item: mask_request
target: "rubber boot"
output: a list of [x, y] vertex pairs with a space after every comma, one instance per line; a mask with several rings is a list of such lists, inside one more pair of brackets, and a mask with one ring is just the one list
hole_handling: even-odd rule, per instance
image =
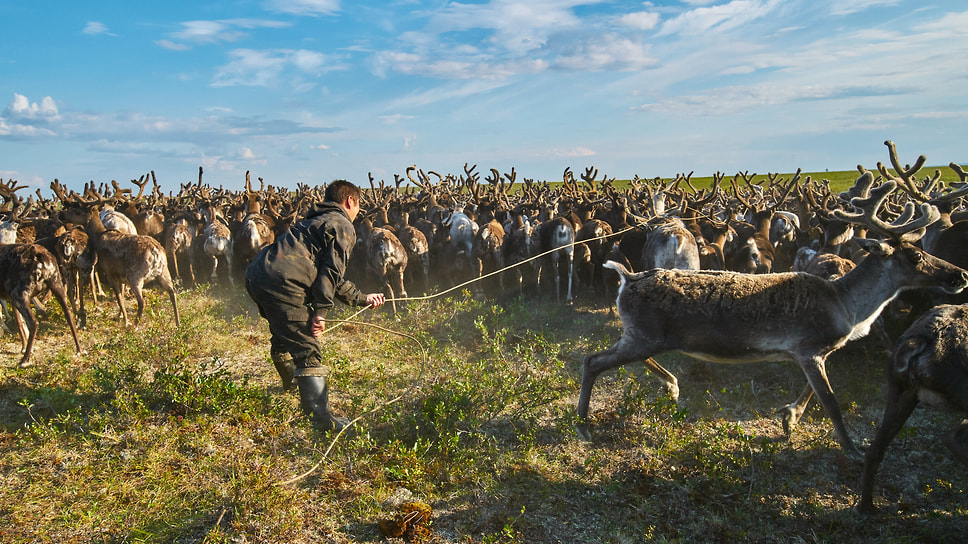
[[271, 357], [273, 364], [281, 379], [284, 391], [288, 392], [292, 390], [294, 385], [294, 376], [296, 368], [292, 356], [287, 353], [282, 353], [272, 352]]
[[308, 367], [295, 370], [295, 376], [300, 396], [300, 401], [303, 412], [307, 415], [316, 427], [323, 431], [333, 431], [338, 432], [349, 424], [349, 420], [341, 417], [334, 417], [330, 412], [328, 406], [328, 388], [326, 380], [328, 372], [325, 367]]

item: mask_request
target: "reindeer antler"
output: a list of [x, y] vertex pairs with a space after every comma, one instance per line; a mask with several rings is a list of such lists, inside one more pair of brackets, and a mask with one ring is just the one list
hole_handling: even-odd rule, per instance
[[[922, 203], [919, 208], [920, 216], [915, 220], [915, 204], [910, 201], [906, 202], [903, 211], [897, 219], [890, 224], [877, 217], [878, 211], [898, 185], [894, 180], [888, 180], [878, 186], [862, 192], [868, 192], [869, 196], [856, 196], [850, 199], [850, 204], [860, 212], [848, 212], [838, 209], [833, 211], [835, 217], [842, 220], [866, 225], [880, 233], [905, 242], [913, 243], [924, 235], [926, 227], [940, 219], [940, 213], [934, 205], [927, 203]], [[873, 174], [865, 171], [855, 183], [856, 187], [869, 187], [873, 182]]]

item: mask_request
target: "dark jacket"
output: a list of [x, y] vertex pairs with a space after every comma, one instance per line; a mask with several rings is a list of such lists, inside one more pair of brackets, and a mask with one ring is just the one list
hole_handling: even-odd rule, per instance
[[366, 297], [354, 284], [344, 278], [347, 263], [356, 242], [356, 232], [347, 212], [336, 203], [322, 202], [314, 205], [303, 219], [294, 224], [287, 233], [265, 248], [254, 258], [247, 271], [247, 284], [251, 290], [262, 291], [260, 303], [263, 307], [269, 303], [266, 296], [281, 307], [291, 321], [308, 320], [311, 312], [316, 315], [325, 316], [326, 311], [333, 306], [336, 298], [349, 305], [365, 305]]

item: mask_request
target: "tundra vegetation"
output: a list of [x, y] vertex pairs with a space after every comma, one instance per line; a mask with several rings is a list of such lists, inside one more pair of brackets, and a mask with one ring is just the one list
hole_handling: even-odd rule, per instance
[[[845, 455], [822, 408], [812, 403], [789, 436], [775, 410], [801, 392], [806, 382], [796, 363], [712, 364], [669, 352], [655, 359], [681, 379], [678, 404], [642, 364], [630, 364], [599, 376], [595, 386], [595, 442], [580, 441], [574, 430], [583, 358], [613, 345], [623, 332], [613, 304], [577, 295], [572, 306], [533, 292], [512, 290], [500, 297], [480, 297], [473, 284], [446, 295], [355, 315], [355, 309], [341, 309], [345, 323], [326, 334], [322, 348], [335, 376], [331, 402], [339, 413], [359, 418], [346, 434], [316, 433], [298, 409], [298, 396], [283, 392], [268, 356], [268, 330], [239, 286], [203, 278], [178, 292], [179, 325], [174, 322], [166, 293], [147, 289], [144, 313], [137, 327], [122, 327], [111, 299], [87, 306], [87, 327], [77, 332], [83, 352], [78, 355], [60, 307], [48, 304], [30, 366], [19, 368], [20, 340], [14, 333], [0, 336], [0, 505], [0, 542], [615, 542], [962, 542], [968, 531], [968, 474], [939, 440], [961, 417], [917, 409], [891, 443], [873, 489], [877, 517], [859, 517], [854, 510], [864, 464]], [[884, 408], [887, 355], [884, 342], [873, 333], [829, 355], [826, 368], [846, 425], [862, 449], [872, 439]], [[857, 172], [845, 174], [837, 192], [853, 184]]]

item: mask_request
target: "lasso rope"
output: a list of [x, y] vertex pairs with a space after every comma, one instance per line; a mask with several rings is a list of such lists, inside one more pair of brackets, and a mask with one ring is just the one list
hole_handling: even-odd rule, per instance
[[[307, 477], [317, 470], [326, 460], [338, 441], [351, 426], [368, 415], [374, 413], [399, 401], [414, 389], [425, 371], [428, 358], [425, 346], [413, 335], [393, 330], [371, 323], [353, 320], [364, 312], [373, 308], [366, 306], [345, 319], [331, 320], [334, 325], [323, 330], [320, 336], [346, 324], [364, 325], [376, 328], [388, 333], [403, 336], [412, 340], [420, 347], [423, 355], [420, 370], [417, 378], [404, 392], [389, 400], [379, 404], [353, 419], [336, 434], [318, 462], [305, 472], [288, 480], [278, 483], [283, 486], [293, 484]], [[557, 251], [561, 251], [564, 246], [560, 246], [516, 263], [469, 280], [440, 292], [424, 296], [391, 298], [384, 302], [395, 302], [429, 300], [443, 296], [451, 292], [465, 287], [471, 284], [530, 262]], [[573, 243], [581, 244], [617, 236], [636, 228], [634, 225], [617, 232], [603, 235]]]

